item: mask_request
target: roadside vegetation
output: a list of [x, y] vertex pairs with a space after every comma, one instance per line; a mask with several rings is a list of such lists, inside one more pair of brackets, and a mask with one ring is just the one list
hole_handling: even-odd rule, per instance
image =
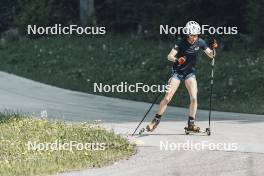
[[[25, 175], [29, 176], [34, 175], [46, 175], [73, 170], [94, 167], [100, 167], [111, 164], [118, 160], [127, 158], [135, 153], [135, 146], [131, 144], [124, 138], [106, 130], [98, 125], [87, 124], [83, 123], [81, 124], [77, 123], [73, 124], [64, 122], [50, 121], [46, 119], [42, 119], [26, 115], [21, 115], [14, 113], [0, 113], [0, 175], [9, 176], [18, 176]], [[69, 144], [72, 148], [65, 146], [65, 148], [59, 148], [59, 146], [63, 146], [63, 144]], [[82, 147], [87, 144], [86, 148]], [[44, 143], [47, 147], [43, 147]]]

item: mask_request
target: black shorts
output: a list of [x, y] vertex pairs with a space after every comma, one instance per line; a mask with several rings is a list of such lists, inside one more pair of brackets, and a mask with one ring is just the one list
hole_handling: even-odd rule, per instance
[[177, 71], [173, 70], [172, 71], [171, 78], [174, 78], [178, 80], [183, 81], [188, 79], [192, 77], [196, 78], [195, 71], [193, 71], [185, 73], [178, 73]]

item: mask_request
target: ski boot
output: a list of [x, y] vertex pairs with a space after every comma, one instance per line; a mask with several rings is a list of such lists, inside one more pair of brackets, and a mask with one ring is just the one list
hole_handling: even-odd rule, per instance
[[185, 130], [185, 132], [187, 135], [191, 133], [189, 132], [195, 133], [199, 133], [200, 131], [200, 127], [196, 126], [194, 123], [194, 118], [193, 117], [189, 117], [188, 122], [188, 126], [184, 128]]
[[161, 116], [161, 115], [156, 114], [155, 118], [150, 122], [151, 123], [147, 125], [146, 128], [142, 128], [139, 133], [141, 136], [142, 133], [146, 131], [149, 132], [153, 132], [160, 122]]

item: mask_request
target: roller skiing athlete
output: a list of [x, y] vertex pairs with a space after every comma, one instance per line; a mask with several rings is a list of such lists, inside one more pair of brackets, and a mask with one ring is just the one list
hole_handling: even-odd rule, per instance
[[187, 127], [185, 127], [186, 134], [189, 134], [189, 132], [200, 132], [200, 128], [195, 124], [195, 120], [197, 109], [197, 94], [198, 90], [197, 87], [197, 83], [195, 73], [195, 68], [197, 60], [199, 50], [202, 49], [209, 58], [213, 59], [215, 55], [215, 48], [217, 48], [217, 44], [216, 40], [213, 40], [209, 48], [204, 40], [198, 37], [201, 32], [200, 26], [197, 22], [193, 21], [189, 21], [184, 28], [186, 37], [182, 39], [174, 46], [170, 52], [167, 57], [169, 61], [173, 62], [171, 78], [168, 80], [168, 84], [170, 87], [169, 91], [166, 92], [166, 94], [159, 104], [159, 107], [154, 119], [144, 128], [140, 132], [140, 134], [145, 131], [145, 129], [149, 132], [153, 132], [160, 122], [161, 118], [173, 96], [177, 90], [179, 86], [181, 81], [184, 81], [186, 87], [190, 97], [190, 103], [189, 107]]

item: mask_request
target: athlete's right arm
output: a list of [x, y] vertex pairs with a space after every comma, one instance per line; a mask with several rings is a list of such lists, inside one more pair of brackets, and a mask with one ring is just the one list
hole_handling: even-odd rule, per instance
[[176, 59], [176, 55], [178, 51], [177, 50], [173, 48], [168, 55], [167, 58], [169, 61], [176, 62], [177, 58]]

